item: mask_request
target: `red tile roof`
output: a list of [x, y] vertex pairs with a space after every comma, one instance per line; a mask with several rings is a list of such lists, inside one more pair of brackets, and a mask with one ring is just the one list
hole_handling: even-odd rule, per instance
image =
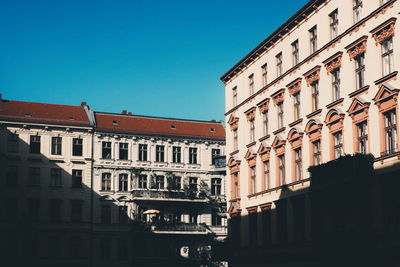
[[225, 140], [225, 130], [221, 123], [215, 122], [197, 121], [174, 119], [151, 117], [102, 113], [95, 113], [96, 118], [97, 130], [108, 132], [119, 132], [137, 134], [159, 135], [168, 136], [174, 136], [198, 138], [220, 139]]
[[51, 104], [30, 102], [7, 100], [0, 100], [0, 119], [11, 121], [33, 122], [44, 123], [48, 123], [81, 126], [91, 126], [84, 110], [81, 106], [75, 106]]

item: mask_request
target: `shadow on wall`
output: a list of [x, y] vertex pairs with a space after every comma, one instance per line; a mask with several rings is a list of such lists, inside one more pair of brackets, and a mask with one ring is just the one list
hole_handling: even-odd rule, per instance
[[374, 159], [372, 155], [358, 155], [346, 156], [319, 166], [309, 168], [311, 179], [311, 184], [310, 188], [294, 191], [290, 188], [283, 189], [278, 201], [274, 201], [276, 209], [266, 209], [259, 213], [233, 217], [229, 222], [229, 238], [224, 251], [230, 262], [230, 266], [366, 266], [400, 266], [400, 254], [398, 253], [400, 246], [400, 195], [397, 191], [400, 185], [400, 163], [374, 171]]

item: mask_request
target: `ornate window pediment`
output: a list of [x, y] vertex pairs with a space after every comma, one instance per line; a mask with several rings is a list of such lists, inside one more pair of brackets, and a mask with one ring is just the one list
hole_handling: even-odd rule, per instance
[[244, 112], [247, 118], [247, 120], [252, 120], [256, 117], [255, 116], [256, 107], [253, 107]]
[[256, 160], [257, 154], [251, 149], [249, 149], [246, 154], [245, 157], [245, 158], [248, 162], [249, 166], [254, 166], [256, 164]]
[[266, 147], [265, 145], [261, 143], [258, 149], [257, 154], [259, 154], [262, 160], [264, 161], [269, 160], [270, 156], [271, 147], [270, 149], [270, 147]]
[[283, 88], [279, 90], [273, 94], [271, 96], [275, 105], [277, 105], [283, 102], [284, 100], [284, 98], [285, 88]]
[[246, 208], [248, 213], [248, 214], [252, 214], [257, 212], [257, 210], [258, 206], [252, 206], [254, 207], [250, 207]]
[[277, 155], [283, 154], [285, 152], [285, 148], [286, 140], [283, 139], [278, 136], [276, 136], [272, 144], [272, 146], [274, 149]]
[[342, 111], [337, 108], [334, 108], [329, 111], [328, 112], [326, 116], [325, 121], [326, 124], [330, 130], [331, 131], [335, 131], [339, 129], [343, 128], [343, 122], [345, 115]]
[[100, 197], [99, 200], [104, 201], [114, 201], [116, 200], [109, 195], [104, 195]]
[[374, 29], [370, 31], [370, 32], [375, 40], [376, 44], [377, 45], [381, 43], [388, 38], [394, 36], [395, 32], [395, 26], [396, 18], [393, 17], [391, 18]]
[[325, 60], [323, 63], [324, 64], [327, 71], [329, 73], [333, 72], [334, 70], [340, 68], [342, 63], [342, 58], [343, 52], [339, 51], [332, 56]]
[[235, 116], [231, 115], [228, 121], [228, 123], [230, 126], [231, 130], [235, 130], [238, 128], [238, 124], [239, 118], [237, 117], [233, 117]]
[[366, 52], [366, 43], [368, 38], [369, 37], [365, 35], [355, 41], [349, 45], [345, 47], [346, 50], [350, 57], [350, 59], [353, 59], [359, 55]]
[[227, 167], [228, 166], [229, 168], [231, 173], [236, 173], [240, 172], [240, 165], [241, 161], [233, 157], [231, 157], [228, 161]]
[[309, 86], [320, 79], [320, 72], [321, 66], [319, 65], [304, 73], [303, 75], [305, 78], [308, 86]]
[[264, 112], [268, 111], [269, 107], [270, 98], [267, 98], [257, 104], [258, 107], [260, 112], [262, 113], [266, 113]]
[[288, 90], [291, 95], [295, 94], [299, 92], [300, 92], [301, 88], [301, 86], [302, 78], [300, 77], [296, 79], [287, 85]]
[[237, 201], [230, 202], [230, 206], [229, 207], [228, 212], [231, 217], [239, 216], [241, 213], [240, 203], [239, 200], [235, 200]]
[[302, 142], [302, 139], [304, 134], [300, 129], [296, 128], [292, 128], [289, 132], [288, 134], [288, 138], [287, 138], [290, 143], [291, 143], [292, 147], [297, 147], [301, 146]]
[[396, 106], [397, 104], [397, 98], [400, 91], [399, 89], [396, 89], [387, 84], [382, 84], [379, 88], [379, 89], [376, 95], [373, 99], [375, 103], [378, 107], [381, 112], [392, 108]]
[[368, 111], [370, 104], [370, 103], [365, 101], [360, 97], [355, 97], [352, 102], [348, 110], [347, 111], [351, 118], [355, 121], [360, 121], [366, 119], [368, 115]]
[[321, 133], [323, 125], [320, 121], [316, 119], [313, 119], [309, 121], [306, 126], [305, 131], [309, 137], [311, 141], [321, 138]]

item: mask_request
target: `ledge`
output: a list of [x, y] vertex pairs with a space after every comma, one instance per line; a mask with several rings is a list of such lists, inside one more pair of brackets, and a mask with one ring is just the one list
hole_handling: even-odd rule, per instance
[[365, 92], [369, 89], [369, 88], [371, 86], [367, 85], [347, 95], [350, 97], [355, 97]]
[[239, 150], [236, 150], [232, 152], [231, 151], [230, 156], [236, 155], [235, 154], [239, 153]]
[[263, 137], [259, 138], [260, 143], [261, 142], [271, 137], [270, 136], [269, 134]]
[[289, 127], [293, 127], [298, 124], [302, 122], [304, 120], [301, 118], [289, 124]]
[[256, 141], [254, 141], [246, 145], [247, 148], [249, 148], [255, 145], [256, 143]]
[[326, 105], [326, 108], [330, 109], [340, 104], [344, 101], [344, 98], [339, 98], [339, 99], [335, 101], [330, 103], [331, 104]]
[[382, 83], [383, 83], [392, 79], [396, 79], [398, 77], [396, 77], [398, 73], [398, 71], [395, 71], [391, 73], [386, 75], [383, 77], [379, 79], [374, 82], [376, 84], [374, 85], [378, 85]]
[[384, 155], [377, 158], [376, 157], [374, 161], [376, 162], [381, 161], [382, 164], [383, 162], [383, 160], [393, 157], [394, 157], [398, 156], [400, 159], [400, 152], [395, 152], [393, 153]]
[[274, 135], [276, 135], [284, 131], [285, 131], [286, 127], [283, 127], [273, 132]]
[[319, 109], [307, 115], [306, 116], [307, 119], [309, 119], [315, 116], [320, 114], [322, 111], [322, 109]]
[[311, 181], [311, 178], [308, 178], [304, 179], [287, 184], [272, 188], [259, 192], [252, 194], [248, 195], [247, 197], [249, 198], [268, 193], [279, 190], [283, 190], [290, 186], [294, 186], [295, 185], [300, 184]]

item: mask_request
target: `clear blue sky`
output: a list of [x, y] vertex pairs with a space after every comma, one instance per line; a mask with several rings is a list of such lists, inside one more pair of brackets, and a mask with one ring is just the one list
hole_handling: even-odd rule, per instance
[[135, 114], [208, 120], [214, 119], [219, 120], [224, 119], [224, 87], [219, 78], [223, 74], [302, 6], [307, 0], [249, 0], [245, 1], [233, 0], [48, 0], [0, 0], [0, 91], [6, 99], [76, 105], [85, 100], [96, 111], [118, 112], [125, 109]]

